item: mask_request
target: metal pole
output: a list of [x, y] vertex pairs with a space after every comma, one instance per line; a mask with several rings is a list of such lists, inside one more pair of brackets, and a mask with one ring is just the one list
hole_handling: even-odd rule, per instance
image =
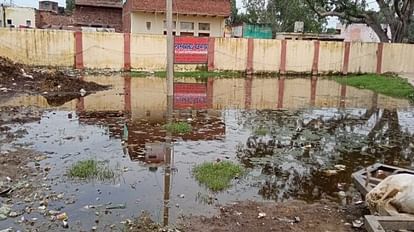
[[172, 1], [174, 0], [166, 0], [166, 13], [167, 33], [167, 84], [167, 97], [172, 97], [173, 95], [173, 77], [174, 67], [173, 62], [174, 62], [173, 58], [174, 44], [172, 32], [173, 28], [172, 21]]

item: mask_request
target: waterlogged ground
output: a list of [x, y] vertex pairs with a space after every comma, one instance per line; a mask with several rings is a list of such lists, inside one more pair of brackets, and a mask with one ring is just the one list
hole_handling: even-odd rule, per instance
[[[42, 96], [21, 95], [0, 102], [2, 109], [1, 156], [24, 150], [36, 153], [36, 158], [29, 159], [29, 166], [39, 174], [25, 176], [31, 183], [23, 183], [21, 189], [39, 184], [37, 190], [27, 193], [19, 193], [23, 199], [19, 201], [0, 197], [2, 203], [9, 204], [12, 211], [18, 214], [1, 221], [0, 229], [11, 228], [62, 231], [61, 221], [51, 221], [50, 210], [64, 212], [69, 216], [69, 229], [74, 231], [96, 229], [100, 231], [123, 231], [126, 223], [147, 210], [153, 220], [162, 224], [174, 224], [181, 215], [213, 215], [216, 211], [215, 206], [245, 200], [282, 202], [293, 199], [315, 202], [323, 199], [349, 206], [361, 199], [352, 185], [351, 173], [363, 167], [378, 162], [411, 168], [414, 164], [413, 157], [414, 110], [406, 100], [394, 99], [367, 91], [344, 86], [327, 79], [296, 78], [210, 79], [205, 82], [199, 82], [194, 79], [179, 79], [175, 85], [175, 95], [172, 103], [174, 119], [191, 123], [193, 130], [189, 135], [173, 136], [172, 142], [166, 138], [166, 132], [162, 126], [166, 123], [167, 105], [165, 79], [159, 78], [102, 77], [94, 76], [83, 79], [106, 85], [113, 85], [111, 89], [67, 102], [62, 105], [51, 107]], [[230, 160], [240, 164], [248, 170], [244, 177], [234, 180], [232, 187], [222, 192], [214, 193], [199, 185], [192, 175], [192, 168], [203, 161]], [[116, 172], [116, 177], [107, 181], [75, 180], [67, 176], [67, 170], [78, 161], [88, 159], [104, 161]], [[4, 186], [8, 180], [0, 180]], [[340, 197], [344, 191], [347, 197]]]

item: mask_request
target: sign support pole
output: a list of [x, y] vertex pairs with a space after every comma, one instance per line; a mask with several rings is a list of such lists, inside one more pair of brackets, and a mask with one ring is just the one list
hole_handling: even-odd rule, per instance
[[173, 81], [174, 63], [173, 54], [174, 48], [174, 44], [172, 32], [172, 2], [174, 0], [166, 0], [166, 13], [167, 33], [167, 71], [166, 69], [167, 75], [167, 98], [169, 97], [173, 97]]

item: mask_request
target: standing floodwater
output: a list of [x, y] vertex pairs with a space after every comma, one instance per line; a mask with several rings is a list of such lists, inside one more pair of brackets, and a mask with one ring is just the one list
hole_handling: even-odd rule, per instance
[[[414, 125], [414, 110], [407, 101], [379, 95], [367, 90], [360, 90], [325, 79], [296, 78], [210, 79], [204, 82], [188, 79], [175, 80], [172, 119], [191, 125], [191, 133], [173, 133], [170, 141], [165, 125], [168, 120], [165, 78], [95, 77], [84, 78], [105, 85], [112, 85], [111, 89], [73, 100], [53, 107], [41, 96], [23, 95], [0, 102], [1, 107], [25, 108], [25, 116], [37, 113], [33, 120], [7, 121], [10, 112], [1, 111], [3, 133], [0, 142], [2, 155], [20, 149], [29, 149], [46, 155], [38, 160], [32, 160], [33, 166], [46, 172], [42, 177], [47, 184], [40, 192], [26, 193], [26, 200], [14, 210], [19, 212], [19, 217], [2, 220], [1, 225], [23, 228], [48, 228], [50, 224], [50, 210], [67, 213], [71, 227], [87, 230], [95, 226], [102, 231], [116, 228], [121, 229], [126, 222], [146, 211], [158, 222], [174, 222], [179, 215], [203, 215], [213, 213], [215, 204], [224, 204], [240, 200], [261, 200], [282, 201], [289, 199], [300, 199], [310, 202], [323, 199], [341, 202], [340, 192], [346, 193], [345, 202], [351, 202], [356, 195], [351, 183], [351, 173], [360, 168], [378, 162], [382, 162], [408, 168], [414, 165], [412, 156]], [[205, 162], [216, 162], [220, 160], [237, 163], [247, 170], [245, 176], [233, 180], [231, 187], [218, 193], [211, 192], [195, 180], [192, 171], [195, 165]], [[84, 180], [71, 176], [69, 171], [78, 161], [95, 160], [97, 166], [107, 168], [108, 172], [96, 173], [98, 178]], [[27, 221], [36, 218], [34, 223], [17, 222], [23, 215]], [[51, 226], [51, 230], [59, 231], [61, 226]]]

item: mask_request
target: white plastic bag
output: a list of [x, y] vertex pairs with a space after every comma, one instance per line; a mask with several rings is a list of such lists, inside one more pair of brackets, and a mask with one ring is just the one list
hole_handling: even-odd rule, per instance
[[371, 213], [378, 213], [385, 216], [390, 215], [412, 214], [414, 217], [414, 175], [408, 174], [397, 174], [389, 176], [382, 181], [373, 189], [366, 195], [366, 200]]

